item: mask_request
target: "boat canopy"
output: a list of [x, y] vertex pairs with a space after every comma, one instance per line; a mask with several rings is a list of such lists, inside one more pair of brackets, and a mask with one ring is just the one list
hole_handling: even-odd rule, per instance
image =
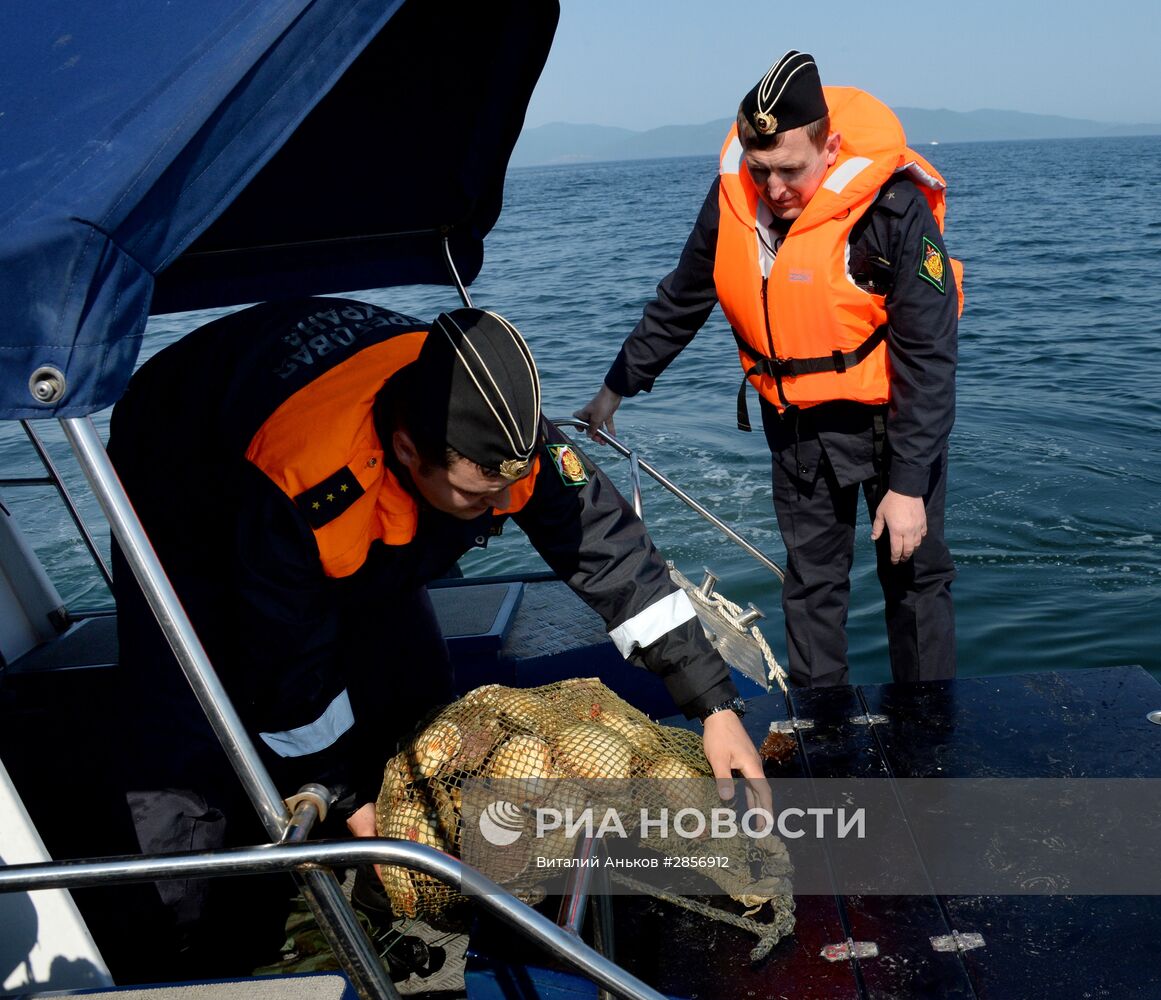
[[483, 240], [500, 215], [505, 170], [560, 15], [554, 0], [117, 0], [39, 0], [9, 12], [0, 42], [0, 419], [83, 416], [115, 403], [131, 376], [148, 315], [414, 283], [450, 283], [442, 237], [465, 284], [476, 278], [483, 261]]

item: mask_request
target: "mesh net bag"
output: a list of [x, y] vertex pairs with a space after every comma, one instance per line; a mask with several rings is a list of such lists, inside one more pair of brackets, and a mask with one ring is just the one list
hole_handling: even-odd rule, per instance
[[[460, 857], [464, 784], [479, 777], [517, 785], [522, 799], [557, 808], [583, 807], [588, 790], [630, 813], [643, 809], [707, 810], [718, 804], [700, 734], [655, 723], [594, 678], [573, 678], [533, 689], [489, 685], [475, 689], [441, 711], [423, 727], [404, 750], [388, 761], [375, 811], [378, 835], [425, 844]], [[768, 904], [787, 931], [793, 924], [793, 900], [789, 888], [790, 865], [784, 844], [774, 835], [755, 841], [740, 837], [724, 843], [703, 838], [680, 842], [645, 835], [639, 843], [665, 853], [736, 855], [737, 864], [704, 872], [725, 893], [755, 911]], [[463, 900], [452, 888], [430, 877], [399, 866], [381, 866], [381, 878], [396, 913], [438, 924], [456, 921]], [[486, 874], [522, 898], [534, 900], [545, 874], [530, 865], [531, 837], [489, 857]], [[570, 856], [580, 833], [568, 837], [562, 828], [535, 842], [539, 853]]]

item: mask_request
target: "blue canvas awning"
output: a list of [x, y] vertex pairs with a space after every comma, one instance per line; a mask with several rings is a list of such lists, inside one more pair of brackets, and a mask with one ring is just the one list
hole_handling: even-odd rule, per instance
[[[148, 314], [412, 283], [449, 283], [439, 236], [447, 233], [460, 276], [469, 283], [481, 269], [483, 239], [499, 217], [506, 166], [559, 17], [557, 0], [137, 0], [40, 0], [7, 12], [0, 34], [0, 419], [83, 416], [117, 401], [132, 371]], [[65, 389], [59, 401], [41, 404], [30, 392], [29, 377], [47, 366], [62, 373]]]

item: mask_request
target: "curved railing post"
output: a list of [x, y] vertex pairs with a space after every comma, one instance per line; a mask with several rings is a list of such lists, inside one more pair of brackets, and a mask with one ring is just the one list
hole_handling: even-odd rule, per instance
[[[640, 478], [636, 470], [637, 465], [667, 490], [717, 528], [774, 574], [781, 582], [785, 576], [784, 570], [771, 558], [700, 504], [656, 469], [638, 456], [637, 452], [599, 428], [596, 434], [621, 455], [630, 459], [632, 474], [634, 478], [634, 508], [641, 517], [639, 490]], [[573, 418], [552, 419], [555, 426], [577, 428], [587, 431], [589, 427], [587, 422]]]

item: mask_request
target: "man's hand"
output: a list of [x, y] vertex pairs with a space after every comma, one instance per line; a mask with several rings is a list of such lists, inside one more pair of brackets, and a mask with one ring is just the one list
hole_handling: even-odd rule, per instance
[[[351, 833], [356, 837], [377, 837], [375, 814], [375, 803], [369, 802], [362, 806], [347, 818], [346, 824]], [[373, 866], [377, 876], [381, 879], [382, 873], [378, 864]]]
[[573, 414], [576, 418], [587, 422], [589, 426], [586, 432], [591, 439], [601, 444], [605, 443], [597, 434], [597, 430], [605, 430], [610, 435], [615, 437], [616, 433], [612, 417], [619, 406], [623, 397], [603, 385], [590, 402]]
[[761, 758], [745, 730], [740, 719], [733, 711], [725, 710], [709, 715], [704, 722], [703, 747], [717, 782], [719, 796], [726, 801], [734, 795], [733, 771], [739, 771], [746, 780], [747, 801], [750, 808], [761, 808], [772, 814], [773, 809], [772, 794], [765, 776]]
[[927, 532], [926, 514], [923, 499], [919, 497], [911, 497], [888, 490], [879, 502], [871, 533], [872, 540], [877, 540], [886, 528], [889, 537], [892, 563], [897, 564], [910, 558]]
[[377, 836], [375, 816], [375, 803], [368, 802], [362, 806], [348, 817], [346, 824], [351, 833], [357, 837], [373, 837]]

